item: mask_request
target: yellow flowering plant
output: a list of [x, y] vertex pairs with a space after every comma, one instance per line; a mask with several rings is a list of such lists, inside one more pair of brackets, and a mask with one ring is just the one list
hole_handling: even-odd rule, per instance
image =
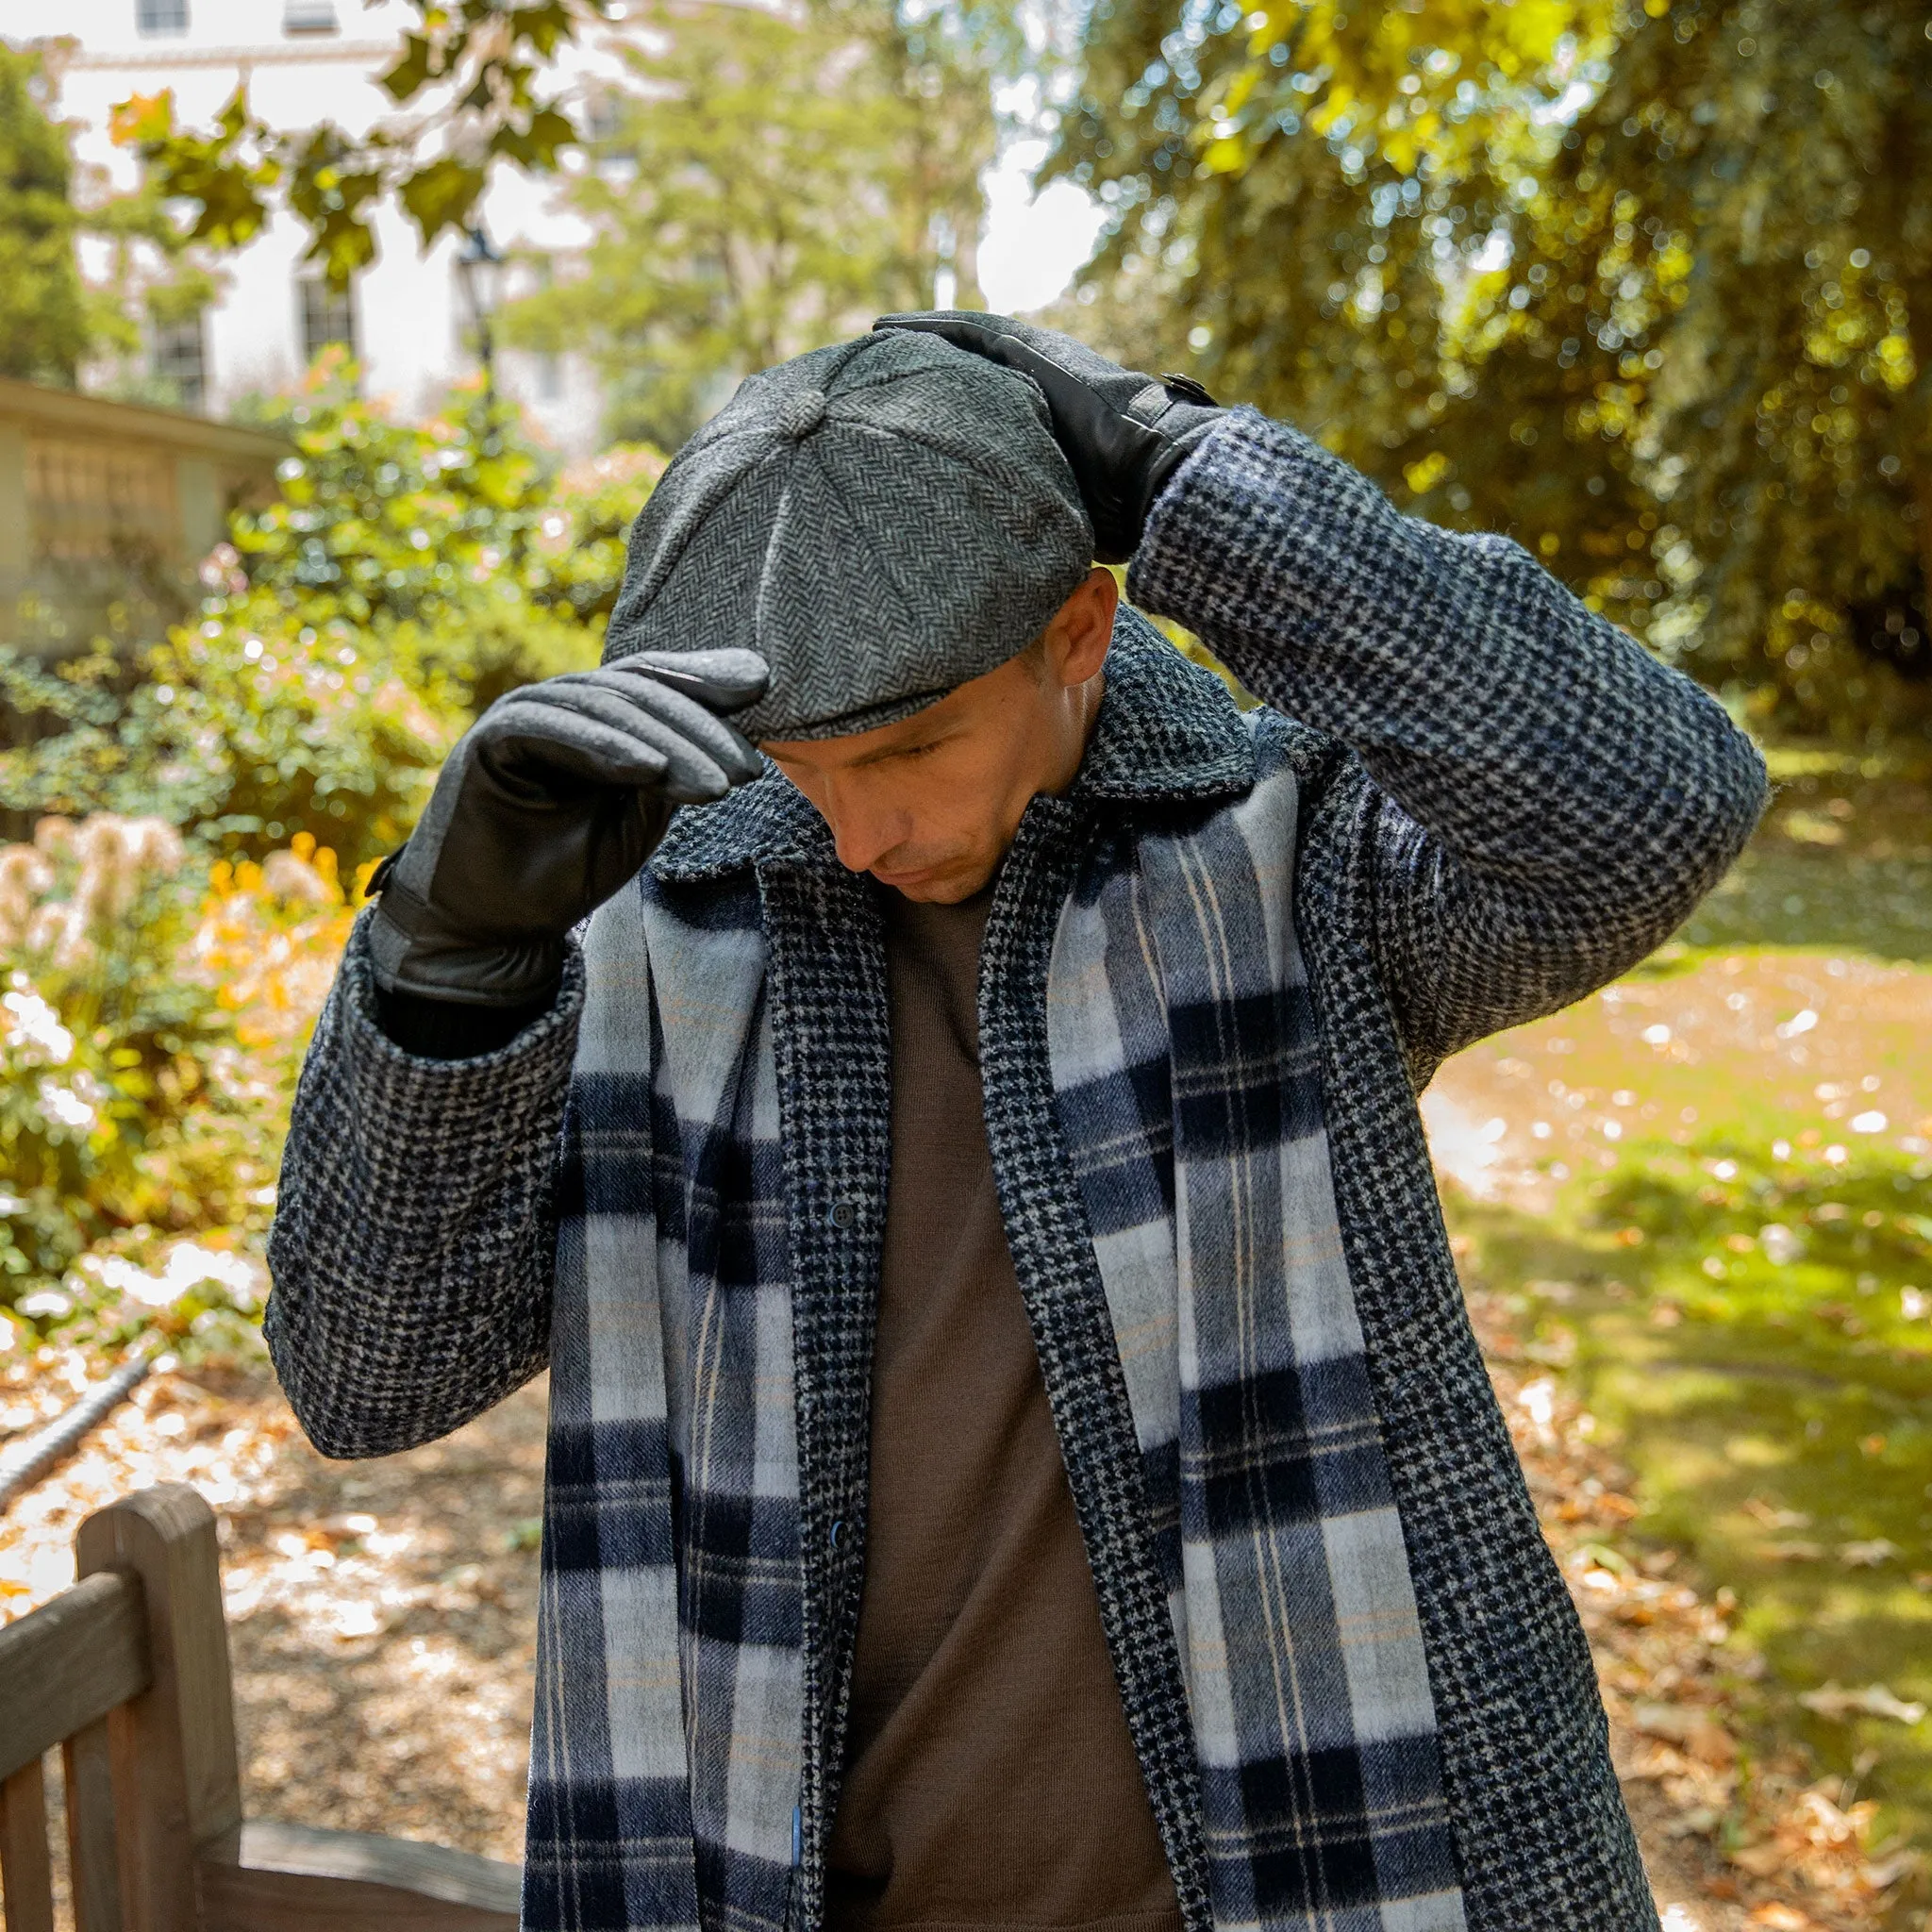
[[42, 818], [31, 841], [0, 847], [0, 1143], [7, 1180], [0, 1191], [0, 1309], [37, 1334], [62, 1327], [107, 1341], [157, 1326], [181, 1345], [233, 1347], [258, 1308], [264, 1285], [258, 1251], [272, 1210], [279, 1146], [303, 1048], [354, 917], [332, 853], [305, 832], [260, 862], [201, 861], [164, 821], [97, 812], [78, 821]]

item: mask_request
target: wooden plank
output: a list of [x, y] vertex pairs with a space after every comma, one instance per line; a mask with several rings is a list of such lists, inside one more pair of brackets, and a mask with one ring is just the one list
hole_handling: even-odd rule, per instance
[[201, 1932], [346, 1932], [365, 1927], [374, 1932], [517, 1932], [521, 1868], [446, 1848], [375, 1836], [256, 1821], [204, 1850], [200, 1865]]
[[0, 1887], [4, 1887], [6, 1932], [54, 1932], [55, 1924], [42, 1764], [38, 1757], [0, 1783]]
[[109, 1729], [123, 1913], [128, 1932], [198, 1932], [194, 1864], [196, 1848], [241, 1825], [239, 1774], [214, 1516], [201, 1497], [186, 1485], [162, 1485], [125, 1497], [84, 1521], [76, 1537], [77, 1568], [83, 1576], [112, 1569], [131, 1571], [142, 1586], [152, 1678], [147, 1690], [113, 1712]]
[[0, 1779], [12, 1774], [121, 1703], [141, 1693], [150, 1681], [140, 1584], [128, 1576], [104, 1573], [90, 1577], [0, 1631]]
[[67, 1824], [75, 1932], [123, 1932], [108, 1724], [103, 1719], [79, 1730], [62, 1745]]

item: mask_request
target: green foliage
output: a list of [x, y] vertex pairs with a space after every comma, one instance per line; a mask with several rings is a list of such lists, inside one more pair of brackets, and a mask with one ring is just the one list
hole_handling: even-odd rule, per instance
[[[1300, 418], [1344, 456], [1407, 495], [1424, 493], [1443, 483], [1444, 418], [1471, 401], [1451, 295], [1513, 217], [1508, 182], [1538, 115], [1549, 113], [1580, 62], [1559, 29], [1581, 25], [1570, 7], [1342, 8], [1324, 0], [1250, 16], [1192, 3], [1178, 17], [1163, 0], [1100, 0], [1083, 55], [1079, 90], [1051, 167], [1092, 187], [1114, 212], [1087, 295], [1097, 298], [1109, 332], [1136, 339], [1145, 358], [1190, 363], [1223, 392]], [[1420, 493], [1403, 488], [1404, 467], [1432, 458]], [[1523, 71], [1527, 52], [1549, 57]]]
[[1609, 23], [1607, 0], [1432, 0], [1431, 6], [1354, 8], [1336, 0], [1275, 0], [1244, 18], [1245, 42], [1228, 77], [1211, 102], [1203, 163], [1214, 174], [1241, 174], [1289, 114], [1324, 138], [1335, 136], [1374, 152], [1397, 174], [1469, 175], [1478, 165], [1501, 112], [1532, 112], [1550, 104], [1548, 84], [1581, 42], [1600, 41]]
[[375, 633], [377, 656], [392, 658], [405, 681], [444, 710], [473, 713], [516, 684], [592, 662], [623, 575], [626, 528], [663, 466], [652, 449], [622, 445], [560, 476], [516, 431], [514, 408], [464, 391], [448, 408], [419, 424], [399, 424], [358, 396], [345, 363], [325, 358], [300, 396], [272, 405], [265, 421], [290, 438], [296, 454], [281, 466], [281, 498], [262, 511], [237, 516], [231, 529], [235, 575], [205, 606], [205, 622], [266, 624]]
[[376, 256], [372, 218], [382, 200], [394, 194], [416, 224], [425, 247], [469, 222], [492, 163], [501, 160], [536, 172], [551, 169], [577, 134], [554, 95], [542, 92], [544, 71], [560, 48], [608, 13], [607, 0], [469, 0], [454, 8], [431, 0], [414, 0], [419, 24], [380, 82], [395, 103], [419, 109], [407, 132], [382, 127], [357, 137], [327, 122], [299, 132], [278, 131], [254, 115], [241, 86], [207, 133], [177, 126], [172, 91], [129, 97], [113, 110], [113, 137], [140, 153], [159, 193], [194, 204], [191, 238], [225, 250], [244, 245], [269, 222], [278, 193], [310, 236], [308, 254], [338, 287]]
[[929, 301], [941, 270], [952, 272], [956, 305], [969, 307], [982, 304], [975, 263], [985, 208], [980, 178], [996, 155], [998, 126], [991, 101], [995, 86], [1025, 72], [1032, 64], [1015, 0], [822, 0], [823, 15], [858, 37], [870, 51], [872, 75], [897, 110], [891, 119], [902, 136], [897, 158], [882, 183], [903, 258], [911, 264], [912, 295], [920, 305]]
[[516, 303], [501, 321], [507, 340], [544, 349], [580, 348], [593, 356], [612, 395], [611, 418], [618, 430], [675, 446], [709, 414], [741, 375], [863, 329], [882, 308], [927, 304], [941, 258], [951, 260], [969, 304], [978, 300], [971, 258], [980, 222], [978, 175], [993, 154], [990, 52], [975, 40], [983, 25], [932, 18], [914, 27], [887, 8], [856, 6], [790, 16], [757, 8], [656, 5], [640, 17], [655, 33], [625, 50], [631, 88], [603, 97], [603, 130], [566, 197], [593, 233], [581, 273]]
[[455, 735], [477, 710], [518, 683], [593, 663], [623, 572], [625, 529], [663, 465], [650, 450], [618, 450], [558, 477], [516, 437], [508, 416], [471, 394], [422, 425], [399, 425], [358, 397], [340, 365], [320, 369], [302, 394], [274, 407], [296, 451], [284, 465], [282, 499], [232, 524], [232, 541], [207, 562], [201, 612], [130, 667], [104, 650], [48, 670], [18, 652], [0, 652], [0, 698], [57, 727], [48, 736], [0, 756], [0, 804], [21, 812], [158, 814], [217, 850], [258, 856], [304, 832], [358, 864], [401, 841]]
[[88, 386], [93, 392], [162, 407], [181, 407], [184, 399], [174, 382], [152, 369], [149, 351], [153, 329], [194, 317], [216, 300], [223, 279], [193, 243], [153, 180], [143, 179], [130, 192], [90, 196], [77, 213], [76, 225], [98, 247], [100, 265], [85, 288], [90, 329]]
[[312, 619], [342, 617], [355, 625], [435, 624], [491, 594], [517, 594], [549, 483], [535, 451], [516, 438], [513, 411], [472, 393], [423, 424], [400, 423], [357, 395], [348, 364], [333, 350], [299, 395], [269, 404], [261, 425], [288, 437], [295, 452], [279, 469], [280, 496], [263, 510], [237, 517], [230, 532], [246, 595]]
[[[83, 361], [105, 355], [129, 361], [142, 351], [141, 309], [161, 322], [195, 312], [212, 297], [215, 281], [205, 266], [184, 259], [185, 241], [153, 185], [75, 205], [69, 128], [48, 113], [41, 52], [0, 43], [0, 375], [71, 387]], [[101, 286], [88, 287], [79, 274], [75, 242], [83, 234], [107, 245], [107, 271]], [[148, 394], [153, 383], [124, 369], [107, 388], [169, 403], [179, 398]]]
[[0, 1308], [43, 1331], [56, 1325], [108, 1342], [158, 1323], [175, 1339], [222, 1340], [258, 1310], [260, 1269], [243, 1251], [265, 1232], [279, 1146], [308, 1014], [344, 940], [348, 919], [331, 854], [302, 839], [260, 868], [212, 864], [160, 819], [95, 814], [81, 822], [42, 819], [33, 843], [0, 846]]
[[184, 940], [189, 910], [172, 878], [180, 864], [180, 841], [158, 822], [144, 822], [125, 839], [118, 824], [97, 840], [92, 866], [75, 863], [70, 827], [43, 841], [53, 852], [24, 846], [0, 848], [0, 939], [14, 960], [32, 954], [42, 970], [39, 983], [16, 963], [3, 998], [5, 1078], [0, 1080], [0, 1141], [8, 1186], [0, 1207], [0, 1296], [8, 1301], [54, 1281], [107, 1226], [99, 1195], [132, 1184], [145, 1120], [142, 1104], [154, 1097], [157, 1075], [195, 1038], [210, 998], [133, 970], [138, 958]]
[[[673, 88], [666, 144], [715, 176], [714, 197], [743, 177], [749, 190], [731, 246], [742, 258], [772, 250], [782, 259], [693, 264], [694, 282], [749, 272], [760, 289], [775, 280], [835, 308], [866, 274], [866, 257], [924, 266], [912, 292], [924, 301], [939, 261], [955, 267], [962, 293], [976, 300], [974, 261], [981, 213], [978, 176], [994, 150], [991, 80], [1017, 64], [1024, 47], [1010, 0], [953, 0], [899, 6], [892, 0], [823, 0], [795, 17], [729, 8], [658, 6], [650, 22], [678, 43], [668, 52], [627, 53], [636, 66]], [[139, 152], [158, 194], [193, 205], [189, 238], [225, 251], [250, 242], [282, 203], [308, 232], [308, 255], [338, 287], [376, 256], [374, 210], [393, 195], [428, 244], [469, 225], [495, 163], [547, 173], [583, 139], [545, 75], [558, 52], [609, 14], [608, 0], [468, 0], [459, 8], [413, 0], [420, 23], [380, 81], [395, 104], [416, 109], [411, 125], [354, 137], [330, 122], [301, 131], [275, 130], [253, 112], [242, 86], [206, 131], [179, 125], [172, 91], [131, 96], [113, 109], [114, 140]], [[787, 219], [804, 232], [774, 227], [768, 204], [786, 158], [804, 165]], [[853, 309], [905, 292], [877, 273]], [[655, 142], [657, 103], [632, 105], [643, 143]], [[675, 341], [675, 300], [652, 310], [651, 324]], [[826, 285], [821, 294], [802, 257], [815, 260]], [[856, 186], [859, 199], [842, 206], [836, 197]], [[530, 326], [557, 333], [554, 316]]]
[[262, 854], [302, 829], [323, 836], [358, 861], [401, 841], [455, 733], [455, 720], [426, 706], [391, 665], [358, 648], [358, 632], [337, 617], [313, 625], [251, 620], [180, 627], [148, 656], [141, 680], [125, 690], [112, 659], [100, 656], [71, 661], [51, 675], [12, 652], [0, 653], [0, 693], [15, 710], [49, 714], [67, 727], [23, 749], [0, 754], [0, 802], [16, 811], [156, 813], [221, 849]]
[[1764, 722], [1856, 735], [1924, 730], [1932, 707], [1925, 584], [1932, 506], [1920, 500], [1932, 420], [1925, 333], [1932, 311], [1932, 208], [1922, 104], [1932, 79], [1923, 10], [1899, 1], [1778, 8], [1756, 0], [1410, 8], [1287, 0], [1255, 15], [1196, 0], [1101, 0], [1055, 167], [1095, 185], [1116, 216], [1090, 289], [1101, 324], [1145, 361], [1191, 362], [1213, 387], [1301, 420], [1424, 515], [1514, 532], [1602, 608], [1713, 683], [1749, 689]]
[[331, 978], [354, 912], [337, 866], [361, 871], [405, 837], [454, 738], [478, 708], [516, 682], [594, 662], [623, 572], [625, 530], [664, 465], [654, 451], [621, 448], [558, 475], [518, 436], [508, 416], [467, 393], [423, 425], [399, 425], [357, 397], [351, 372], [336, 364], [269, 411], [291, 442], [281, 500], [242, 517], [204, 569], [201, 610], [132, 663], [106, 646], [51, 669], [18, 651], [0, 651], [0, 704], [52, 729], [0, 756], [0, 806], [40, 818], [34, 842], [0, 847], [0, 1310], [35, 1326], [110, 1343], [157, 1325], [180, 1348], [234, 1346], [259, 1308], [259, 1243], [273, 1205], [275, 1164], [308, 1024]]
[[[1932, 512], [1924, 458], [1932, 428], [1932, 145], [1924, 108], [1932, 82], [1932, 36], [1917, 5], [1798, 8], [1685, 6], [1631, 26], [1606, 91], [1580, 123], [1552, 178], [1553, 203], [1578, 202], [1591, 180], [1613, 242], [1624, 228], [1674, 238], [1687, 268], [1639, 425], [1636, 470], [1700, 565], [1689, 587], [1702, 610], [1698, 663], [1715, 675], [1768, 683], [1784, 724], [1902, 722], [1922, 727], [1931, 710]], [[1601, 298], [1580, 317], [1623, 371], [1636, 344], [1617, 345], [1615, 311]], [[1523, 273], [1547, 252], [1547, 221]], [[1545, 339], [1575, 325], [1548, 319]]]
[[89, 308], [73, 251], [76, 219], [70, 198], [72, 165], [65, 135], [44, 108], [40, 54], [0, 44], [0, 375], [69, 384], [91, 344]]

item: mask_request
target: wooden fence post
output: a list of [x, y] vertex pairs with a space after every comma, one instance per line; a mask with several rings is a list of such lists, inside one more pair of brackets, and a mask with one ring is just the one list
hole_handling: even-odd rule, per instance
[[6, 1932], [54, 1932], [55, 1923], [42, 1762], [37, 1757], [0, 1783], [0, 1885], [4, 1885]]
[[134, 1573], [142, 1584], [153, 1674], [148, 1690], [109, 1715], [114, 1797], [121, 1857], [120, 1901], [126, 1932], [197, 1932], [195, 1853], [211, 1840], [239, 1829], [242, 1818], [238, 1762], [214, 1515], [201, 1496], [187, 1485], [170, 1484], [141, 1491], [92, 1515], [81, 1526], [75, 1544], [80, 1576], [113, 1568]]

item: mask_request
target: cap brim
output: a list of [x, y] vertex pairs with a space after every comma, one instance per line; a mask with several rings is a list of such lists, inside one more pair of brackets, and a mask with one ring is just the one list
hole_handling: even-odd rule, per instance
[[758, 741], [814, 741], [856, 735], [897, 723], [915, 715], [950, 695], [957, 686], [888, 700], [834, 716], [792, 722], [781, 716], [777, 722], [758, 720], [753, 734]]

